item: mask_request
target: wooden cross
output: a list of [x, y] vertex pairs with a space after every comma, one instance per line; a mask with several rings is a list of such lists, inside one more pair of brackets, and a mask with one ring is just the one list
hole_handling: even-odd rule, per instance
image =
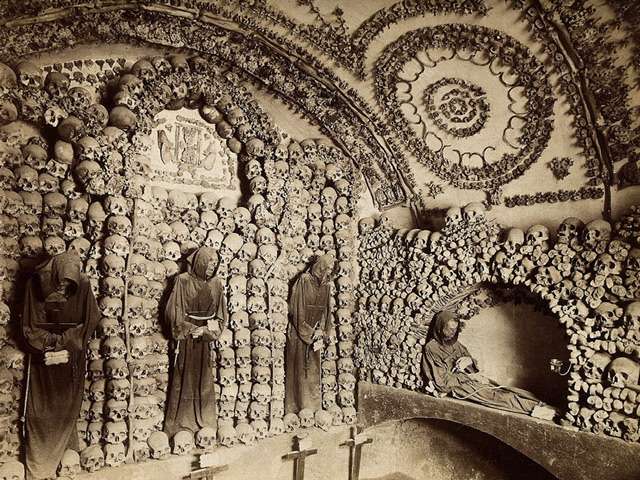
[[361, 435], [362, 427], [353, 426], [351, 429], [351, 438], [340, 445], [343, 446], [350, 446], [350, 465], [349, 480], [359, 480], [362, 448], [365, 444], [369, 444], [373, 442], [372, 438]]
[[188, 478], [191, 480], [213, 480], [215, 475], [220, 472], [228, 470], [228, 465], [214, 465], [215, 461], [214, 455], [210, 454], [202, 454], [199, 459], [199, 464], [200, 468], [191, 472]]
[[282, 458], [286, 460], [294, 459], [294, 480], [304, 480], [305, 461], [307, 456], [309, 456], [317, 454], [317, 449], [311, 447], [311, 443], [310, 439], [306, 439], [307, 434], [300, 434], [295, 437], [296, 443], [295, 450], [282, 456]]

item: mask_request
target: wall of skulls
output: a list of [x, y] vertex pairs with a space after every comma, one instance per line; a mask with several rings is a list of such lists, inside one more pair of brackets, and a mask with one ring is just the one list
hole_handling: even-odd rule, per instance
[[455, 207], [447, 210], [445, 227], [440, 231], [394, 229], [384, 214], [377, 223], [371, 217], [359, 221], [360, 240], [358, 258], [360, 273], [354, 316], [356, 339], [355, 361], [361, 378], [381, 384], [429, 392], [420, 375], [420, 361], [432, 318], [442, 309], [455, 309], [463, 319], [473, 316], [477, 309], [472, 293], [480, 286], [490, 284], [521, 286], [534, 294], [555, 315], [566, 330], [567, 349], [569, 354], [567, 403], [562, 422], [589, 431], [619, 437], [632, 442], [639, 441], [640, 396], [639, 380], [640, 366], [640, 302], [636, 301], [640, 292], [640, 252], [637, 231], [640, 214], [636, 206], [614, 225], [598, 219], [586, 224], [575, 218], [567, 218], [559, 225], [556, 239], [552, 239], [548, 229], [541, 225], [533, 225], [526, 232], [515, 228], [504, 230], [488, 219], [481, 204], [472, 203], [462, 209]]
[[[20, 447], [19, 420], [25, 360], [19, 344], [20, 275], [44, 258], [73, 248], [81, 255], [103, 316], [88, 348], [89, 364], [78, 430], [84, 447], [78, 458], [64, 457], [62, 472], [119, 465], [129, 457], [136, 461], [186, 453], [196, 446], [247, 444], [269, 436], [315, 426], [323, 428], [355, 420], [353, 337], [351, 319], [355, 205], [362, 187], [349, 159], [327, 141], [287, 139], [240, 84], [237, 75], [202, 57], [171, 56], [142, 59], [109, 83], [109, 95], [100, 99], [59, 72], [45, 73], [27, 61], [13, 69], [0, 64], [3, 113], [0, 128], [2, 159], [2, 292], [0, 361], [2, 381], [1, 424], [9, 426], [0, 446], [0, 463], [18, 457]], [[185, 257], [203, 244], [218, 249], [220, 258], [216, 273], [225, 283], [230, 320], [216, 344], [219, 429], [169, 439], [161, 433], [172, 350], [160, 318], [174, 276], [185, 269]], [[339, 259], [333, 289], [332, 318], [336, 327], [322, 355], [322, 411], [284, 415], [284, 354], [288, 316], [289, 286], [315, 256], [331, 252]], [[244, 196], [238, 201], [206, 190], [200, 193], [151, 185], [149, 174], [150, 135], [154, 116], [163, 110], [196, 109], [238, 157]]]

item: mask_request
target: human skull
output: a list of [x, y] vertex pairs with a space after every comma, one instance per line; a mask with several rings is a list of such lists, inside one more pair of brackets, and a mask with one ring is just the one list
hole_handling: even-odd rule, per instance
[[245, 171], [246, 177], [250, 180], [262, 174], [262, 168], [260, 164], [257, 160], [252, 159], [247, 162], [245, 166]]
[[21, 254], [26, 257], [33, 258], [39, 257], [43, 253], [44, 247], [42, 240], [37, 236], [25, 236], [20, 239], [19, 245]]
[[238, 440], [242, 443], [247, 445], [251, 445], [255, 443], [256, 433], [251, 425], [247, 423], [240, 423], [236, 428], [236, 432]]
[[111, 379], [124, 379], [128, 378], [129, 370], [126, 361], [122, 358], [111, 358], [105, 362], [104, 366], [106, 376]]
[[177, 261], [181, 258], [182, 254], [181, 252], [180, 245], [174, 241], [167, 241], [163, 246], [163, 252], [165, 259], [173, 261]]
[[40, 68], [33, 63], [28, 61], [19, 62], [15, 69], [18, 83], [25, 87], [32, 88], [40, 88], [42, 83], [42, 72]]
[[29, 192], [37, 191], [39, 187], [38, 174], [37, 170], [27, 165], [22, 165], [16, 169], [15, 174], [16, 179], [18, 188], [24, 191]]
[[6, 125], [16, 121], [18, 117], [18, 111], [15, 104], [8, 98], [0, 99], [0, 126]]
[[189, 453], [195, 448], [193, 433], [186, 430], [182, 430], [174, 435], [173, 440], [173, 454], [178, 455], [184, 455]]
[[611, 225], [604, 220], [595, 220], [588, 223], [583, 231], [583, 237], [587, 246], [592, 247], [601, 242], [609, 241], [611, 234]]
[[[57, 473], [59, 477], [73, 477], [80, 472], [80, 455], [75, 451], [70, 449], [66, 449], [64, 453], [61, 460], [58, 466]], [[3, 477], [0, 473], [0, 478], [10, 480], [12, 477]]]
[[216, 442], [216, 432], [213, 428], [209, 427], [205, 427], [196, 432], [195, 438], [196, 444], [200, 449], [209, 449], [215, 446]]
[[251, 371], [253, 381], [258, 383], [264, 385], [268, 384], [271, 379], [271, 370], [267, 367], [254, 367]]
[[107, 229], [109, 233], [113, 235], [117, 234], [126, 237], [130, 237], [131, 235], [132, 227], [131, 222], [127, 216], [121, 215], [113, 215], [108, 218], [107, 223]]
[[614, 259], [609, 253], [600, 254], [594, 263], [593, 267], [593, 271], [598, 274], [603, 276], [616, 275], [620, 273], [622, 268], [622, 264]]
[[355, 401], [353, 391], [344, 390], [340, 390], [338, 394], [338, 400], [339, 404], [343, 407], [354, 407], [355, 403]]
[[40, 222], [39, 218], [34, 215], [30, 214], [23, 214], [18, 217], [17, 221], [18, 225], [18, 232], [20, 236], [38, 235], [40, 228]]
[[611, 361], [611, 356], [607, 353], [598, 351], [593, 354], [586, 362], [584, 368], [586, 376], [591, 379], [601, 381], [603, 378], [605, 370]]
[[463, 210], [463, 215], [464, 219], [468, 222], [476, 222], [484, 219], [486, 211], [484, 205], [480, 202], [473, 202], [466, 205]]
[[293, 413], [289, 413], [284, 416], [283, 420], [286, 433], [292, 433], [296, 431], [300, 428], [301, 424], [300, 425], [300, 420], [297, 414]]
[[622, 308], [612, 303], [608, 302], [602, 302], [595, 310], [596, 316], [601, 326], [606, 328], [610, 328], [614, 326], [622, 316], [623, 312]]
[[344, 423], [348, 425], [352, 425], [356, 423], [357, 416], [356, 411], [354, 407], [345, 407], [347, 408], [343, 408], [343, 419]]
[[230, 447], [234, 445], [237, 441], [237, 437], [235, 428], [231, 425], [221, 425], [218, 429], [217, 433], [218, 439], [219, 444], [226, 447]]
[[139, 78], [145, 82], [150, 82], [155, 79], [157, 74], [156, 70], [153, 65], [149, 60], [143, 58], [134, 63], [131, 68], [131, 73]]
[[507, 253], [512, 255], [516, 253], [520, 250], [520, 246], [524, 244], [525, 238], [524, 233], [521, 229], [513, 228], [508, 231], [506, 240], [504, 246]]
[[549, 239], [549, 233], [548, 228], [542, 225], [533, 225], [527, 230], [526, 235], [526, 242], [530, 245], [546, 245]]
[[169, 440], [166, 433], [160, 431], [156, 431], [149, 436], [148, 440], [148, 444], [150, 449], [151, 457], [154, 459], [163, 459], [168, 457], [171, 451], [170, 449]]
[[315, 412], [315, 425], [319, 428], [327, 432], [332, 425], [333, 421], [333, 417], [327, 410], [321, 409]]
[[303, 428], [312, 428], [315, 424], [315, 419], [313, 411], [309, 408], [303, 408], [298, 414], [300, 421], [300, 426]]
[[96, 471], [104, 467], [104, 457], [102, 449], [99, 445], [91, 445], [86, 448], [80, 453], [80, 463], [83, 469], [91, 473]]
[[105, 407], [106, 416], [110, 421], [117, 422], [125, 421], [128, 416], [128, 402], [124, 400], [109, 399], [106, 403], [106, 409]]
[[125, 357], [127, 352], [127, 348], [124, 342], [121, 338], [117, 337], [108, 337], [103, 341], [102, 348], [102, 352], [105, 358], [112, 359], [121, 359]]
[[611, 361], [606, 368], [607, 372], [607, 380], [611, 386], [621, 388], [637, 388], [640, 382], [640, 364], [630, 358], [624, 357], [618, 357]]
[[125, 422], [106, 422], [104, 426], [104, 439], [107, 443], [112, 444], [120, 444], [127, 439], [127, 426]]
[[458, 225], [462, 223], [464, 219], [462, 211], [459, 207], [454, 206], [449, 208], [446, 212], [445, 217], [445, 222], [447, 226], [454, 226]]
[[109, 444], [105, 446], [105, 462], [106, 466], [112, 467], [116, 467], [123, 464], [125, 460], [126, 456], [126, 449], [123, 443], [119, 443], [115, 444]]
[[580, 219], [573, 217], [568, 218], [564, 219], [558, 228], [557, 233], [557, 239], [558, 243], [567, 244], [579, 237], [584, 227], [584, 223]]

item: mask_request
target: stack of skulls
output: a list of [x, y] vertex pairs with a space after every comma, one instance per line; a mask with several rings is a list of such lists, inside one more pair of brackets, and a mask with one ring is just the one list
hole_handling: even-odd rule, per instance
[[356, 356], [361, 378], [372, 378], [373, 382], [410, 389], [421, 389], [423, 385], [420, 369], [420, 359], [431, 316], [440, 309], [452, 308], [459, 294], [480, 283], [489, 279], [489, 263], [495, 251], [499, 228], [485, 218], [482, 204], [472, 203], [462, 209], [455, 207], [447, 211], [443, 232], [430, 232], [426, 230], [394, 230], [384, 214], [377, 225], [372, 218], [361, 219], [359, 226], [361, 235], [359, 248], [360, 278], [357, 317], [358, 342]]
[[633, 275], [636, 254], [629, 244], [613, 237], [611, 226], [600, 219], [585, 224], [574, 218], [567, 218], [558, 228], [556, 244], [546, 252], [550, 260], [535, 273], [531, 282], [533, 290], [546, 299], [567, 329], [569, 339], [570, 363], [567, 422], [597, 433], [604, 433], [630, 441], [637, 441], [640, 437], [638, 426], [640, 408], [635, 387], [640, 366], [640, 340], [638, 336], [638, 305], [630, 279]]
[[15, 326], [11, 323], [9, 306], [0, 298], [0, 426], [3, 432], [0, 442], [0, 464], [16, 460], [20, 454], [20, 430], [21, 400], [23, 388], [23, 377], [25, 356], [17, 347], [15, 340]]
[[[236, 371], [237, 347], [250, 345], [248, 329], [245, 335], [238, 335], [241, 329], [247, 330], [248, 324], [245, 290], [247, 263], [255, 254], [255, 249], [246, 248], [244, 236], [249, 220], [230, 198], [225, 197], [219, 198], [211, 192], [204, 192], [199, 198], [199, 227], [204, 244], [217, 250], [219, 258], [216, 274], [227, 287], [226, 298], [230, 324], [224, 326], [217, 343], [218, 351], [218, 379], [216, 392], [218, 403], [219, 426], [218, 431], [219, 440], [221, 431], [234, 431], [234, 418], [242, 419], [246, 418], [248, 407], [248, 394], [245, 408], [238, 398], [239, 386], [237, 382], [242, 381], [250, 389], [250, 370], [248, 361], [242, 366], [246, 371], [242, 376], [238, 375], [241, 366]], [[230, 434], [227, 438], [235, 437]]]
[[[85, 439], [89, 447], [95, 446], [104, 447], [104, 458], [110, 456], [110, 464], [115, 461], [114, 450], [123, 451], [128, 434], [128, 429], [126, 424], [127, 404], [130, 392], [129, 373], [126, 361], [128, 352], [124, 324], [124, 299], [126, 294], [127, 260], [130, 250], [131, 226], [129, 201], [121, 196], [109, 195], [103, 199], [99, 209], [96, 204], [91, 206], [95, 219], [103, 219], [92, 232], [95, 244], [89, 255], [100, 267], [98, 304], [102, 317], [99, 323], [96, 339], [91, 340], [89, 347], [89, 385], [85, 391], [86, 399], [81, 413], [87, 421]], [[125, 408], [118, 408], [118, 402], [124, 402]], [[90, 268], [88, 274], [93, 275], [93, 268]]]
[[162, 219], [162, 203], [154, 205], [143, 196], [135, 197], [133, 208], [133, 230], [128, 265], [125, 325], [128, 329], [129, 360], [128, 369], [130, 373], [131, 394], [129, 408], [131, 449], [136, 459], [140, 460], [149, 456], [145, 447], [152, 433], [162, 429], [163, 425], [163, 414], [168, 382], [169, 356], [169, 343], [161, 333], [159, 301], [165, 290], [166, 268], [162, 262], [162, 246], [157, 237], [156, 222]]
[[621, 218], [615, 225], [615, 230], [619, 238], [620, 238], [636, 247], [640, 247], [640, 223], [640, 206], [631, 206], [628, 213]]
[[[280, 219], [275, 228], [283, 256], [289, 263], [283, 268], [276, 268], [273, 279], [267, 279], [269, 289], [284, 295], [275, 299], [283, 305], [270, 301], [270, 313], [274, 310], [280, 316], [280, 308], [286, 309], [286, 283], [292, 280], [309, 264], [312, 257], [328, 253], [334, 255], [339, 262], [333, 290], [331, 321], [338, 326], [338, 334], [333, 328], [330, 337], [330, 341], [322, 353], [322, 369], [323, 409], [330, 410], [337, 423], [342, 421], [342, 407], [348, 411], [348, 418], [353, 418], [355, 380], [350, 359], [353, 349], [350, 320], [351, 288], [351, 270], [349, 260], [352, 253], [353, 232], [351, 231], [356, 178], [352, 178], [350, 165], [341, 157], [336, 149], [321, 142], [306, 140], [299, 143], [293, 140], [277, 147], [272, 156], [264, 160], [265, 183], [260, 170], [252, 171], [251, 164], [247, 164], [247, 174], [256, 188], [253, 197], [266, 195], [266, 202], [260, 202], [254, 213], [257, 225], [273, 223], [272, 216]], [[272, 322], [272, 327], [280, 329], [274, 333], [274, 339], [286, 332], [285, 315], [281, 322]], [[274, 367], [274, 380], [280, 381], [281, 370]], [[340, 357], [342, 371], [338, 372], [336, 361]], [[309, 416], [308, 421], [303, 423], [314, 423], [313, 411]], [[341, 311], [336, 319], [337, 308]], [[340, 373], [343, 381], [339, 383]]]
[[[130, 452], [137, 462], [151, 457], [150, 448], [148, 443], [153, 435], [162, 433], [169, 374], [169, 340], [162, 334], [160, 300], [170, 286], [171, 278], [181, 270], [182, 264], [180, 251], [181, 245], [176, 243], [175, 235], [166, 222], [171, 213], [167, 208], [168, 193], [163, 189], [155, 188], [136, 196], [132, 206], [133, 230], [128, 265], [126, 307], [126, 325], [128, 329], [129, 359], [128, 368], [130, 373], [131, 395], [128, 400], [130, 435]], [[175, 242], [177, 253], [173, 252], [169, 258], [165, 253], [163, 242]], [[182, 248], [192, 248], [186, 245]]]
[[[3, 117], [1, 127], [5, 130], [0, 148], [2, 163], [0, 167], [0, 180], [4, 202], [0, 216], [2, 220], [2, 287], [4, 300], [11, 305], [22, 299], [16, 297], [16, 275], [19, 269], [17, 260], [21, 258], [21, 269], [28, 270], [39, 262], [44, 254], [53, 256], [70, 249], [76, 250], [84, 261], [88, 258], [91, 243], [86, 237], [84, 228], [89, 208], [88, 196], [80, 193], [75, 183], [70, 167], [76, 155], [68, 128], [57, 132], [59, 138], [50, 143], [38, 134], [37, 128], [44, 125], [44, 106], [65, 98], [69, 109], [78, 108], [74, 100], [76, 91], [68, 88], [68, 79], [58, 73], [59, 81], [67, 85], [58, 91], [53, 88], [52, 78], [47, 77], [42, 91], [42, 71], [30, 62], [23, 62], [16, 67], [18, 76], [4, 76], [8, 94], [2, 99], [3, 108], [8, 108], [16, 114]], [[7, 338], [7, 327], [3, 325], [2, 340], [3, 348], [2, 359], [17, 381], [22, 379], [23, 354]], [[17, 427], [9, 426], [4, 442], [17, 448]], [[3, 390], [15, 397], [14, 406], [20, 405], [21, 384], [14, 382], [14, 387]], [[11, 328], [11, 338], [16, 338], [15, 328]], [[14, 122], [19, 118], [30, 123]], [[97, 278], [92, 286], [97, 290]], [[15, 108], [16, 104], [21, 107], [19, 112]]]
[[402, 343], [398, 339], [412, 327], [413, 320], [405, 316], [401, 295], [407, 296], [407, 285], [411, 285], [411, 280], [406, 274], [410, 262], [418, 263], [420, 258], [409, 260], [410, 251], [403, 247], [404, 234], [393, 232], [386, 223], [386, 217], [382, 217], [376, 229], [374, 219], [367, 218], [360, 221], [359, 228], [361, 234], [359, 248], [360, 276], [358, 306], [355, 314], [358, 342], [355, 358], [360, 368], [360, 374], [363, 379], [372, 374], [374, 382], [397, 386], [403, 386], [397, 377], [403, 378], [408, 372], [401, 370], [401, 365], [407, 361], [404, 355], [399, 355], [400, 349], [410, 342]]
[[[284, 334], [287, 324], [286, 285], [283, 292], [283, 280], [285, 273], [283, 243], [284, 235], [277, 236], [277, 220], [273, 210], [282, 212], [284, 208], [283, 194], [286, 187], [284, 182], [280, 183], [280, 192], [271, 196], [274, 203], [269, 210], [264, 194], [268, 196], [267, 182], [275, 181], [275, 177], [267, 179], [264, 165], [266, 161], [262, 154], [262, 148], [251, 148], [247, 150], [248, 157], [245, 166], [245, 173], [250, 182], [252, 195], [247, 204], [252, 217], [252, 222], [257, 229], [255, 234], [256, 258], [249, 263], [247, 282], [247, 301], [251, 346], [245, 353], [250, 353], [252, 384], [250, 395], [249, 414], [252, 428], [257, 438], [279, 433], [278, 425], [284, 414]], [[243, 352], [240, 356], [240, 360], [245, 356]], [[271, 191], [275, 191], [275, 187], [271, 186]], [[268, 158], [274, 154], [270, 152]]]

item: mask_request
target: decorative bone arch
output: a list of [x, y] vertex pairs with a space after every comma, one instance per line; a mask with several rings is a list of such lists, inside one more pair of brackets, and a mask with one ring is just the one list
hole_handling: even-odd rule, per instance
[[[97, 7], [84, 8], [79, 16], [75, 10], [63, 11], [52, 18], [33, 18], [34, 23], [12, 25], [6, 29], [7, 38], [0, 59], [8, 63], [41, 51], [65, 48], [69, 44], [64, 35], [72, 36], [74, 44], [127, 42], [135, 44], [169, 46], [185, 46], [198, 55], [216, 58], [230, 66], [233, 71], [260, 86], [265, 87], [315, 124], [319, 125], [324, 133], [345, 151], [361, 169], [375, 201], [383, 208], [402, 203], [408, 198], [404, 188], [410, 190], [414, 182], [411, 178], [401, 179], [399, 171], [409, 171], [405, 158], [396, 156], [386, 145], [386, 133], [378, 130], [377, 125], [384, 124], [347, 84], [337, 78], [317, 62], [307, 63], [295, 54], [296, 49], [292, 46], [289, 53], [282, 51], [260, 35], [253, 35], [239, 25], [218, 22], [214, 16], [204, 15], [196, 19], [185, 18], [180, 9], [164, 6], [154, 9], [143, 8], [139, 11]], [[97, 24], [105, 26], [99, 29], [86, 28]], [[18, 45], [10, 39], [22, 38]], [[167, 38], [166, 33], [170, 31], [175, 38]], [[65, 33], [60, 35], [51, 32]]]
[[[525, 231], [510, 229], [502, 242], [500, 228], [487, 219], [479, 204], [470, 204], [463, 209], [453, 207], [447, 211], [445, 226], [441, 232], [395, 230], [383, 214], [377, 225], [372, 218], [361, 219], [358, 258], [360, 268], [356, 310], [353, 315], [356, 332], [356, 362], [361, 380], [420, 391], [424, 390], [420, 373], [420, 361], [430, 322], [435, 314], [444, 309], [454, 307], [482, 282], [523, 286], [549, 307], [565, 328], [570, 360], [568, 406], [563, 421], [584, 430], [607, 434], [635, 442], [639, 439], [638, 424], [637, 368], [640, 362], [640, 339], [638, 335], [638, 303], [633, 301], [640, 292], [640, 250], [625, 241], [626, 232], [613, 230], [607, 222], [596, 220], [586, 225], [574, 218], [568, 218], [559, 226], [557, 240], [552, 243], [547, 227], [535, 225]], [[623, 219], [618, 225], [628, 225], [631, 220]]]

